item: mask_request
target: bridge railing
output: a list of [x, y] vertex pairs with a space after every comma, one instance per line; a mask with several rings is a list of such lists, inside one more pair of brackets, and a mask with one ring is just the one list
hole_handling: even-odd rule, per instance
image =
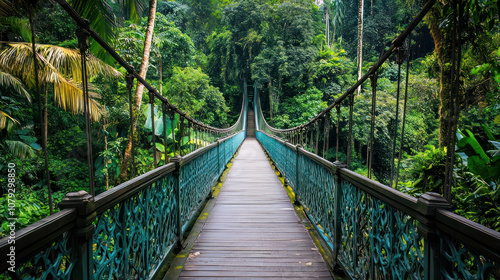
[[500, 233], [450, 212], [451, 206], [437, 193], [426, 193], [417, 199], [351, 171], [341, 162], [330, 162], [296, 145], [262, 131], [257, 131], [256, 136], [285, 179], [285, 183], [293, 189], [296, 202], [300, 204], [331, 250], [334, 257], [335, 264], [340, 266], [354, 279], [500, 279]]
[[[332, 252], [334, 264], [340, 266], [353, 279], [500, 279], [500, 233], [453, 213], [450, 206], [455, 144], [452, 140], [448, 143], [443, 188], [444, 198], [436, 193], [426, 193], [417, 199], [390, 187], [397, 186], [399, 166], [395, 167], [396, 158], [401, 161], [408, 87], [404, 91], [405, 96], [402, 111], [399, 157], [396, 149], [398, 126], [401, 66], [406, 58], [406, 84], [408, 86], [410, 34], [435, 4], [436, 0], [428, 0], [404, 31], [391, 42], [389, 47], [375, 64], [353, 85], [326, 108], [304, 124], [286, 129], [279, 129], [269, 125], [263, 115], [258, 91], [254, 96], [256, 136], [294, 193], [296, 202], [300, 204]], [[375, 139], [375, 123], [377, 115], [377, 71], [391, 56], [398, 66], [398, 77], [396, 95], [396, 111], [392, 139], [390, 183], [386, 185], [372, 180], [372, 164]], [[350, 170], [354, 149], [353, 111], [356, 89], [371, 79], [371, 91], [370, 130], [366, 156], [367, 178]], [[348, 132], [345, 139], [340, 139], [341, 110], [348, 106]], [[450, 105], [448, 113], [449, 118], [448, 135], [455, 135], [458, 117]], [[451, 1], [455, 13], [450, 18], [454, 25], [462, 15], [456, 7], [465, 3], [458, 1]], [[450, 52], [459, 58], [461, 50], [460, 44], [454, 44]], [[324, 158], [331, 158], [327, 151], [336, 146], [334, 163]], [[345, 154], [345, 164], [338, 161], [340, 152]], [[455, 63], [454, 73], [460, 73], [460, 63]], [[332, 122], [336, 121], [336, 133], [331, 133]], [[339, 151], [340, 141], [346, 143], [344, 151]], [[459, 43], [461, 35], [459, 31], [453, 34]], [[452, 77], [458, 86], [458, 74]], [[458, 97], [458, 87], [451, 94]], [[337, 140], [330, 139], [333, 134]]]
[[[247, 92], [243, 92], [240, 114], [237, 121], [230, 127], [218, 128], [207, 125], [193, 118], [172, 104], [151, 85], [91, 28], [89, 22], [82, 18], [65, 0], [56, 0], [80, 28], [77, 32], [81, 57], [83, 98], [87, 140], [87, 152], [90, 194], [84, 191], [67, 194], [60, 204], [62, 210], [18, 231], [11, 231], [8, 236], [0, 240], [0, 279], [149, 279], [158, 274], [160, 268], [181, 245], [189, 225], [194, 219], [230, 160], [246, 136]], [[129, 99], [130, 135], [134, 134], [134, 126], [140, 110], [134, 103], [131, 92], [135, 79], [149, 91], [149, 100], [151, 124], [152, 170], [95, 196], [94, 166], [91, 131], [91, 111], [86, 63], [90, 55], [88, 41], [91, 36], [122, 67], [127, 71], [126, 82]], [[163, 140], [164, 165], [158, 167], [161, 158], [156, 144]], [[131, 173], [135, 177], [134, 137], [132, 136]], [[159, 132], [155, 124], [163, 124], [163, 133]], [[31, 9], [35, 9], [35, 2], [29, 4]], [[49, 185], [49, 204], [52, 205]], [[169, 159], [170, 152], [176, 155]], [[47, 177], [47, 186], [51, 182]], [[171, 135], [166, 135], [169, 128]], [[161, 116], [156, 116], [155, 111]]]
[[[61, 203], [63, 210], [48, 217], [13, 234], [14, 238], [6, 237], [0, 240], [0, 279], [150, 279], [154, 277], [172, 252], [181, 245], [188, 226], [194, 218], [228, 163], [244, 139], [245, 130], [218, 140], [185, 156], [173, 158], [171, 163], [160, 167], [94, 197], [84, 191], [68, 194]], [[10, 266], [9, 261], [15, 266], [14, 271], [7, 270]]]

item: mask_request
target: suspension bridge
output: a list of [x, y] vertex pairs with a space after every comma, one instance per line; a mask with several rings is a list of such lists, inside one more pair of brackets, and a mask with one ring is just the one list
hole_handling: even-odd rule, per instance
[[[149, 90], [152, 115], [159, 101], [164, 127], [178, 116], [177, 135], [168, 140], [167, 135], [157, 136], [171, 142], [180, 155], [170, 158], [164, 166], [158, 166], [155, 153], [155, 169], [95, 196], [91, 181], [90, 193], [83, 191], [68, 193], [59, 206], [62, 210], [0, 240], [0, 279], [257, 279], [327, 279], [340, 278], [363, 279], [500, 279], [500, 234], [454, 213], [446, 199], [435, 193], [427, 193], [415, 198], [351, 171], [348, 163], [328, 161], [322, 157], [330, 146], [330, 112], [348, 100], [351, 118], [354, 91], [364, 82], [375, 77], [377, 69], [400, 49], [404, 41], [436, 1], [429, 1], [403, 32], [393, 41], [390, 48], [367, 73], [331, 105], [304, 125], [284, 130], [273, 128], [264, 119], [257, 86], [250, 94], [244, 81], [240, 115], [234, 126], [222, 129], [208, 126], [193, 119], [163, 97], [90, 28], [88, 24], [64, 0], [56, 0], [88, 35], [92, 37], [128, 71], [127, 83], [137, 79]], [[176, 139], [193, 136], [199, 141], [187, 150], [182, 150]], [[80, 46], [82, 55], [89, 51], [83, 42]], [[86, 106], [85, 117], [90, 124], [89, 110]], [[155, 139], [155, 127], [152, 121], [153, 143]], [[88, 147], [92, 148], [91, 137], [87, 137]], [[352, 121], [348, 130], [352, 135]], [[92, 173], [92, 159], [89, 168]]]

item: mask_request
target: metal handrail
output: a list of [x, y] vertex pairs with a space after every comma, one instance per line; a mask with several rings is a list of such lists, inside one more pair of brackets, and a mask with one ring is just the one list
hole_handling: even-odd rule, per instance
[[[358, 174], [346, 168], [340, 162], [330, 163], [319, 156], [264, 131], [257, 130], [257, 138], [284, 178], [285, 184], [291, 187], [297, 204], [301, 204], [308, 217], [329, 247], [334, 258], [334, 265], [338, 265], [353, 278], [362, 279], [379, 279], [380, 275], [386, 278], [398, 279], [404, 275], [413, 275], [414, 279], [439, 279], [449, 277], [467, 278], [472, 274], [475, 279], [489, 279], [500, 276], [500, 233], [452, 212], [450, 206], [445, 199], [434, 193], [426, 193], [418, 199]], [[288, 174], [281, 168], [291, 161], [297, 163], [294, 167], [293, 174]], [[328, 174], [335, 179], [328, 183], [317, 174]], [[374, 216], [384, 217], [386, 224], [376, 224]], [[355, 193], [351, 192], [352, 197], [343, 193], [351, 186], [356, 189]], [[359, 265], [352, 256], [363, 259], [369, 263]], [[306, 158], [311, 161], [305, 166], [301, 165], [299, 158]], [[288, 158], [282, 149], [291, 151], [292, 158]], [[381, 259], [395, 257], [399, 260], [387, 259], [383, 265]], [[365, 213], [362, 209], [370, 206], [374, 208]], [[384, 245], [379, 245], [390, 240], [401, 244], [388, 243]], [[328, 208], [325, 203], [329, 201], [333, 204]], [[396, 255], [391, 255], [390, 250], [394, 250]], [[367, 228], [360, 228], [367, 223]], [[358, 238], [358, 243], [352, 241]], [[351, 246], [346, 241], [353, 242]], [[311, 168], [315, 170], [309, 174]], [[322, 173], [317, 170], [327, 171]]]

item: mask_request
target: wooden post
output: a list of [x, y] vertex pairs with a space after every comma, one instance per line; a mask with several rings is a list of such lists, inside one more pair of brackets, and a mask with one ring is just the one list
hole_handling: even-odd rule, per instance
[[334, 169], [335, 185], [336, 183], [334, 198], [334, 228], [333, 232], [334, 246], [333, 250], [334, 260], [334, 265], [336, 266], [340, 265], [338, 255], [339, 249], [341, 242], [341, 207], [342, 187], [340, 173], [340, 169], [348, 167], [345, 163], [338, 161], [333, 162]]
[[76, 228], [73, 234], [74, 246], [78, 258], [72, 273], [71, 279], [80, 280], [93, 280], [93, 258], [92, 237], [95, 231], [95, 227], [93, 223], [96, 219], [96, 217], [94, 197], [85, 191], [83, 191], [69, 193], [64, 197], [59, 205], [61, 209], [75, 208], [77, 212]]
[[442, 279], [440, 270], [441, 268], [440, 245], [439, 238], [436, 233], [435, 218], [436, 210], [439, 209], [452, 210], [451, 205], [440, 194], [432, 192], [427, 192], [419, 197], [417, 204], [417, 210], [426, 217], [425, 221], [418, 224], [418, 233], [424, 237], [424, 279], [428, 280], [435, 279]]
[[300, 153], [299, 150], [301, 147], [300, 145], [296, 145], [296, 176], [295, 189], [294, 191], [295, 195], [295, 199], [294, 203], [297, 205], [300, 205], [299, 196], [300, 198], [300, 193], [299, 188], [300, 190], [300, 184], [299, 179], [300, 181], [299, 170], [299, 157]]
[[177, 179], [174, 186], [174, 193], [176, 198], [177, 204], [177, 228], [178, 240], [176, 246], [177, 250], [179, 250], [179, 253], [182, 248], [183, 240], [183, 234], [182, 229], [183, 225], [182, 220], [182, 214], [181, 191], [181, 186], [182, 182], [180, 174], [180, 170], [182, 162], [182, 157], [178, 155], [171, 158], [171, 163], [175, 163], [175, 167], [174, 176]]

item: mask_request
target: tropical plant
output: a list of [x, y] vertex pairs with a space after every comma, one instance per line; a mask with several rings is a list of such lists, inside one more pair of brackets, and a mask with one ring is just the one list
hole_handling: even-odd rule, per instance
[[457, 136], [458, 140], [457, 145], [459, 149], [456, 151], [462, 153], [461, 155], [469, 170], [474, 174], [480, 177], [489, 183], [500, 184], [500, 142], [490, 138], [488, 142], [489, 148], [492, 149], [485, 152], [483, 148], [470, 130], [465, 130], [465, 132], [458, 131]]
[[[51, 87], [54, 93], [55, 102], [65, 110], [75, 113], [82, 113], [84, 109], [84, 103], [83, 92], [81, 88], [82, 75], [81, 60], [80, 54], [78, 50], [70, 49], [57, 46], [36, 44], [36, 54], [38, 62], [39, 73], [38, 77], [42, 89], [47, 90]], [[18, 78], [27, 89], [32, 89], [36, 86], [33, 62], [33, 51], [30, 44], [26, 43], [21, 43], [5, 42], [0, 44], [0, 69]], [[91, 77], [100, 74], [117, 77], [121, 75], [118, 71], [89, 54], [87, 62], [88, 75]], [[93, 119], [95, 120], [99, 119], [101, 108], [96, 98], [100, 96], [94, 92], [90, 92], [90, 112]]]
[[[25, 88], [24, 84], [16, 77], [6, 72], [2, 71], [2, 68], [0, 68], [0, 87], [6, 89], [4, 96], [5, 96], [9, 93], [14, 92], [20, 95], [25, 98], [29, 102], [31, 102], [31, 97], [28, 92]], [[0, 109], [0, 129], [5, 129], [10, 130], [14, 124], [20, 124], [19, 121], [13, 118], [7, 113]], [[0, 100], [0, 104], [4, 105], [3, 100]], [[2, 106], [2, 108], [6, 108], [6, 106]]]

